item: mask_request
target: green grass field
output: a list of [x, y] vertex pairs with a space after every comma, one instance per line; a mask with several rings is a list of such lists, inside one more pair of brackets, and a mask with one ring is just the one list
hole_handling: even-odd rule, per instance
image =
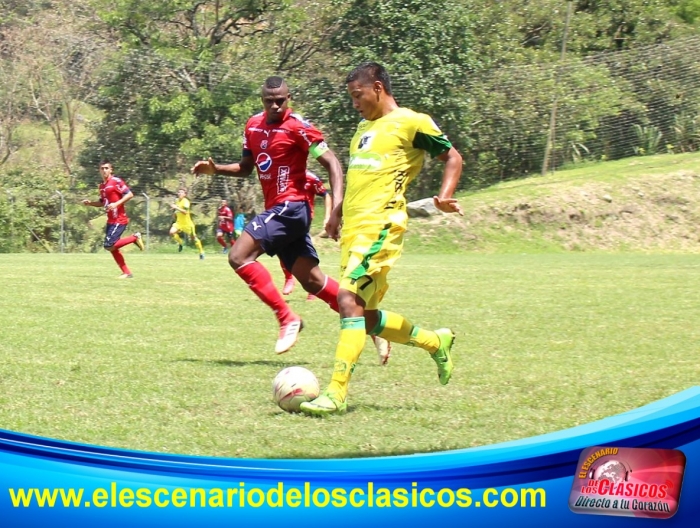
[[[697, 384], [700, 372], [698, 360], [700, 255], [666, 254], [417, 255], [406, 253], [390, 277], [392, 287], [383, 305], [426, 327], [451, 326], [457, 334], [454, 377], [447, 387], [438, 385], [434, 364], [424, 351], [396, 345], [389, 366], [380, 367], [369, 341], [351, 384], [349, 414], [322, 420], [284, 413], [271, 402], [271, 379], [286, 365], [302, 365], [313, 371], [325, 386], [331, 372], [338, 329], [337, 316], [320, 301], [307, 302], [299, 286], [288, 300], [307, 324], [296, 347], [281, 357], [272, 353], [278, 327], [272, 314], [229, 268], [223, 255], [211, 254], [202, 262], [193, 254], [143, 254], [129, 250], [126, 256], [136, 278], [118, 282], [118, 269], [108, 254], [0, 255], [3, 291], [0, 314], [0, 428], [66, 440], [140, 450], [233, 457], [271, 458], [377, 456], [463, 448], [522, 438], [572, 427], [641, 406]], [[324, 269], [337, 275], [337, 252], [323, 257]], [[280, 286], [281, 276], [276, 260], [262, 258]]]

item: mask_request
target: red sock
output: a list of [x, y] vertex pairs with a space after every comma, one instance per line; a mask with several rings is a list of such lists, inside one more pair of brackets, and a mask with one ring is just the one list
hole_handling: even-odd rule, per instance
[[283, 324], [291, 320], [299, 318], [290, 310], [280, 293], [274, 285], [272, 277], [267, 269], [257, 261], [244, 264], [235, 271], [259, 298], [272, 309], [280, 323]]
[[226, 243], [224, 239], [223, 235], [217, 237], [217, 240], [222, 247], [225, 248], [226, 248]]
[[125, 274], [129, 274], [131, 273], [125, 262], [125, 260], [123, 256], [119, 250], [115, 248], [111, 253], [115, 261], [121, 270]]
[[339, 283], [329, 276], [326, 275], [326, 280], [322, 289], [314, 295], [328, 304], [335, 312], [339, 312], [338, 301], [337, 297], [338, 297]]
[[113, 248], [118, 249], [126, 245], [134, 243], [137, 239], [137, 237], [133, 235], [123, 238], [119, 239], [114, 245]]
[[292, 279], [293, 277], [292, 273], [286, 269], [286, 268], [282, 261], [280, 259], [280, 266], [284, 274], [285, 280], [286, 281]]

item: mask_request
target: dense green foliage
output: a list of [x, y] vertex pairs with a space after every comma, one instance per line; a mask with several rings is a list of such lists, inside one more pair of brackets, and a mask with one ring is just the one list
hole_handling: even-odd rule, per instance
[[[12, 2], [0, 6], [0, 186], [17, 194], [16, 180], [42, 180], [63, 171], [67, 178], [60, 188], [76, 192], [95, 186], [95, 163], [108, 156], [138, 194], [168, 198], [177, 184], [195, 185], [186, 172], [194, 160], [210, 155], [223, 162], [238, 159], [244, 120], [259, 109], [259, 85], [268, 74], [284, 74], [292, 88], [295, 109], [313, 119], [323, 129], [342, 161], [358, 119], [345, 92], [344, 76], [362, 60], [383, 62], [392, 74], [398, 102], [432, 115], [466, 158], [462, 188], [480, 187], [568, 164], [666, 152], [690, 152], [700, 148], [700, 67], [694, 58], [700, 51], [700, 0], [539, 0], [523, 2], [416, 0], [166, 0], [152, 4], [131, 0], [56, 0]], [[202, 200], [248, 196], [250, 186], [214, 176], [197, 182], [195, 198]], [[442, 167], [428, 161], [423, 175], [412, 188], [410, 198], [427, 196], [438, 188]], [[34, 128], [50, 129], [53, 146], [21, 133]], [[55, 243], [57, 234], [48, 229], [46, 238]], [[15, 198], [14, 211], [27, 201]]]

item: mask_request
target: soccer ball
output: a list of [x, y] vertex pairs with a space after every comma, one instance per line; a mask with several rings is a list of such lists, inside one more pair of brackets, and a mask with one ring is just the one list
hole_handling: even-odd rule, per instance
[[319, 384], [314, 374], [307, 369], [299, 366], [292, 366], [282, 370], [277, 374], [272, 383], [272, 398], [274, 402], [278, 404], [280, 408], [288, 412], [299, 412], [301, 403], [315, 399], [319, 395], [320, 391]]

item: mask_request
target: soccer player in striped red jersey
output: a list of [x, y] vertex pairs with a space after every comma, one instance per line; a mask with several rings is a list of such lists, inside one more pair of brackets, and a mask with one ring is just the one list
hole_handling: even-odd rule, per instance
[[216, 239], [223, 248], [222, 252], [225, 253], [228, 251], [227, 241], [229, 246], [233, 246], [235, 242], [234, 230], [233, 213], [225, 199], [222, 199], [217, 212], [218, 223], [216, 233]]
[[247, 178], [255, 168], [262, 188], [266, 210], [249, 221], [241, 235], [229, 252], [229, 264], [259, 298], [273, 310], [281, 327], [274, 351], [279, 354], [286, 352], [294, 345], [303, 326], [300, 316], [292, 311], [274, 284], [271, 274], [257, 259], [264, 253], [278, 256], [307, 292], [315, 294], [337, 312], [338, 283], [320, 270], [318, 255], [309, 234], [311, 212], [306, 181], [308, 154], [312, 155], [328, 173], [333, 196], [333, 208], [342, 207], [343, 175], [341, 164], [318, 129], [288, 107], [291, 96], [286, 83], [281, 77], [274, 76], [266, 79], [262, 87], [261, 96], [264, 111], [252, 116], [245, 125], [242, 157], [238, 163], [218, 164], [212, 159], [196, 162], [191, 171], [196, 174], [217, 174]]
[[100, 164], [100, 171], [103, 181], [99, 186], [100, 201], [83, 200], [82, 203], [87, 206], [100, 207], [104, 209], [108, 217], [105, 232], [103, 247], [109, 251], [122, 272], [120, 279], [133, 278], [132, 274], [126, 263], [120, 248], [129, 244], [135, 244], [143, 251], [144, 245], [139, 232], [122, 239], [121, 237], [129, 222], [124, 205], [133, 198], [133, 194], [125, 182], [120, 178], [113, 174], [113, 165], [107, 160], [103, 160]]

